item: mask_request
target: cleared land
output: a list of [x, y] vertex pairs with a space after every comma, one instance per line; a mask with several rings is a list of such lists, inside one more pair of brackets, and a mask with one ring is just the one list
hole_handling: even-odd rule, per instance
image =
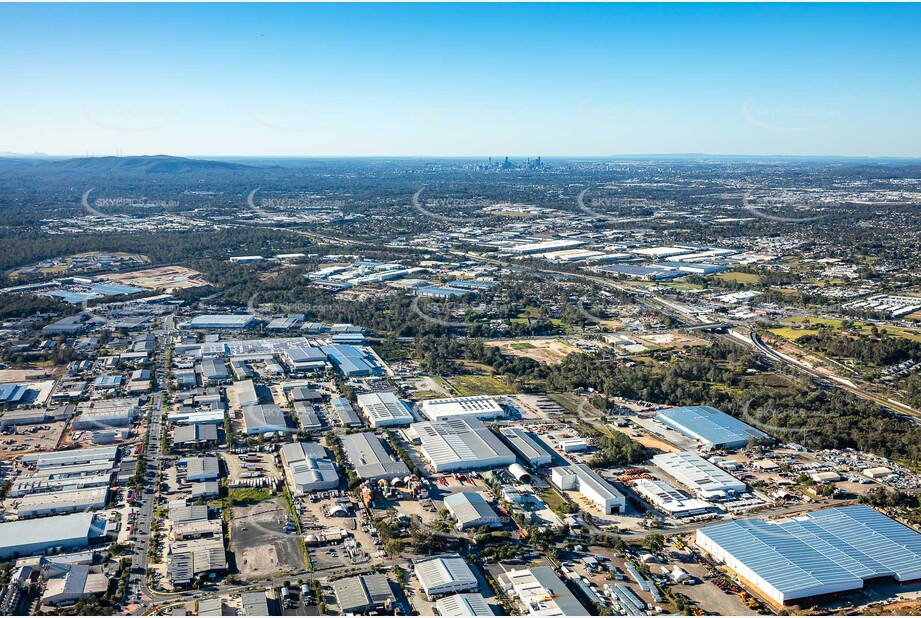
[[527, 341], [515, 340], [494, 340], [485, 342], [486, 344], [498, 347], [503, 354], [530, 358], [539, 362], [550, 364], [558, 364], [570, 354], [580, 350], [576, 347], [572, 346], [564, 340], [555, 338], [549, 339], [531, 339]]
[[232, 548], [235, 555], [237, 568], [243, 577], [249, 579], [264, 578], [278, 574], [305, 569], [304, 556], [301, 539], [295, 534], [285, 533], [284, 528], [288, 521], [289, 511], [283, 497], [274, 499], [262, 501], [251, 506], [238, 506], [233, 508], [232, 536]]

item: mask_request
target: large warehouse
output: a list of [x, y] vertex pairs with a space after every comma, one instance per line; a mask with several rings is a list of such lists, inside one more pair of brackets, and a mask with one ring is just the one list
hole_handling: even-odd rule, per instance
[[741, 448], [746, 446], [750, 438], [761, 439], [771, 439], [768, 435], [711, 406], [687, 406], [660, 410], [655, 414], [658, 420], [682, 434], [699, 442], [707, 448]]
[[266, 404], [262, 405], [251, 405], [243, 408], [243, 418], [246, 435], [252, 435], [261, 434], [271, 432], [287, 432], [289, 429], [284, 413], [277, 404]]
[[445, 507], [456, 521], [455, 527], [460, 531], [471, 528], [478, 528], [482, 526], [501, 526], [501, 519], [481, 494], [474, 492], [459, 492], [445, 497], [443, 502]]
[[724, 563], [768, 598], [780, 605], [803, 604], [822, 597], [860, 591], [868, 580], [879, 578], [892, 578], [901, 583], [921, 581], [921, 535], [867, 506], [847, 506], [816, 511], [805, 515], [775, 521], [753, 520], [736, 521], [700, 528], [696, 534], [696, 545], [716, 560]]
[[521, 428], [517, 427], [506, 427], [499, 430], [503, 437], [515, 453], [531, 466], [536, 467], [545, 465], [549, 465], [552, 461], [552, 455], [533, 438], [528, 432]]
[[657, 510], [673, 517], [680, 518], [694, 516], [709, 512], [712, 508], [710, 504], [699, 499], [691, 498], [661, 480], [638, 479], [633, 482], [633, 490], [653, 505]]
[[437, 421], [455, 418], [493, 419], [504, 415], [504, 410], [494, 397], [487, 396], [471, 396], [467, 397], [460, 397], [428, 400], [421, 402], [421, 409], [426, 418], [433, 421]]
[[415, 419], [405, 404], [393, 392], [363, 393], [357, 396], [358, 406], [368, 419], [372, 427], [376, 428], [411, 424]]
[[73, 514], [48, 517], [37, 520], [21, 520], [0, 523], [0, 559], [39, 555], [53, 548], [65, 551], [82, 550], [104, 539], [106, 530], [106, 523], [104, 519], [95, 517], [92, 513], [81, 512]]
[[456, 554], [430, 557], [414, 561], [414, 572], [427, 597], [431, 599], [445, 595], [477, 590], [479, 586], [478, 581], [465, 559]]
[[293, 488], [295, 493], [301, 494], [314, 491], [333, 489], [339, 486], [339, 477], [334, 463], [327, 457], [324, 448], [318, 444], [298, 442], [286, 444], [281, 448], [281, 456], [286, 469], [286, 475]]
[[347, 434], [340, 436], [341, 445], [359, 477], [366, 480], [391, 479], [398, 477], [404, 477], [410, 474], [409, 470], [406, 464], [390, 455], [381, 440], [373, 432]]
[[574, 464], [568, 466], [556, 467], [551, 470], [551, 482], [560, 489], [577, 491], [601, 508], [605, 514], [622, 513], [626, 506], [625, 497], [606, 481], [584, 464]]
[[701, 498], [708, 500], [725, 500], [739, 494], [745, 493], [748, 489], [746, 484], [714, 464], [694, 453], [688, 452], [659, 454], [652, 458], [653, 463]]
[[412, 428], [420, 438], [422, 453], [432, 466], [435, 472], [447, 472], [464, 469], [489, 468], [508, 465], [516, 461], [515, 455], [478, 419], [454, 419], [438, 422], [427, 421], [413, 424]]

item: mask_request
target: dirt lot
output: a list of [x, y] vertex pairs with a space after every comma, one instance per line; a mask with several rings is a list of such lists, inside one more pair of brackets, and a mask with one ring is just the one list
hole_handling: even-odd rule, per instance
[[141, 270], [125, 273], [118, 273], [104, 276], [104, 278], [115, 283], [133, 286], [170, 293], [178, 289], [199, 287], [207, 284], [201, 273], [182, 266], [167, 266]]
[[539, 362], [550, 364], [558, 364], [568, 355], [580, 351], [578, 347], [571, 345], [564, 340], [555, 338], [547, 339], [529, 339], [525, 341], [516, 339], [488, 341], [484, 344], [498, 347], [503, 354], [530, 358]]
[[296, 534], [284, 532], [289, 513], [282, 497], [263, 501], [251, 506], [238, 506], [233, 508], [232, 537], [232, 549], [236, 558], [237, 569], [244, 578], [251, 579], [265, 578], [273, 575], [301, 570], [305, 567], [300, 538]]
[[39, 425], [28, 425], [17, 428], [17, 434], [1, 434], [0, 439], [0, 459], [8, 459], [30, 453], [35, 452], [55, 450], [62, 439], [66, 424], [63, 420]]

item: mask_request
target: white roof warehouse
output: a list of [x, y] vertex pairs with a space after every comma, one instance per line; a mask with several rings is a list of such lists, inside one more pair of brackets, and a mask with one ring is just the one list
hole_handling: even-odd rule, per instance
[[438, 421], [453, 418], [464, 418], [493, 419], [504, 415], [504, 410], [495, 398], [487, 396], [472, 396], [466, 397], [426, 400], [421, 403], [421, 409], [426, 418], [433, 421]]
[[422, 452], [437, 473], [465, 469], [488, 468], [511, 464], [516, 461], [515, 456], [482, 422], [476, 419], [454, 419], [445, 421], [413, 423], [412, 428], [420, 438]]

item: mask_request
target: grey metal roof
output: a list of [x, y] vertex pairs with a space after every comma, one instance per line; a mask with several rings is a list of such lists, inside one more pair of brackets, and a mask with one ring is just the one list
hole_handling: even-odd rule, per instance
[[218, 438], [217, 425], [196, 424], [194, 425], [183, 425], [176, 427], [173, 433], [173, 440], [174, 444], [182, 444], [199, 442], [204, 441], [217, 441]]
[[0, 555], [7, 554], [19, 547], [41, 544], [50, 547], [67, 544], [72, 542], [99, 536], [104, 530], [105, 525], [104, 521], [96, 519], [92, 513], [85, 512], [66, 515], [55, 516], [32, 520], [20, 520], [0, 523]]
[[717, 409], [709, 406], [687, 406], [660, 410], [656, 414], [657, 418], [666, 424], [689, 437], [702, 442], [716, 446], [726, 446], [743, 445], [751, 438], [761, 439], [768, 438], [768, 435]]
[[465, 527], [469, 524], [484, 521], [488, 522], [492, 521], [499, 522], [498, 516], [483, 496], [475, 492], [459, 492], [445, 497], [443, 501], [445, 506], [457, 520], [460, 527]]
[[423, 453], [437, 471], [465, 468], [485, 467], [510, 464], [515, 462], [515, 456], [480, 420], [457, 418], [435, 422], [431, 421], [414, 423], [411, 427], [419, 436]]
[[243, 592], [241, 596], [243, 615], [252, 616], [269, 616], [269, 611], [267, 599], [265, 592], [261, 591], [254, 591], [250, 592]]
[[552, 456], [545, 448], [541, 447], [533, 437], [523, 429], [518, 427], [507, 427], [500, 430], [500, 431], [515, 452], [523, 459], [531, 465], [539, 465], [542, 463], [550, 463], [552, 460]]
[[746, 484], [714, 464], [694, 453], [688, 452], [668, 453], [656, 455], [651, 459], [654, 463], [687, 487], [706, 494], [711, 494], [715, 492], [733, 492], [742, 493], [747, 490]]
[[784, 601], [811, 596], [832, 587], [840, 591], [861, 588], [865, 580], [881, 577], [892, 577], [901, 582], [921, 579], [921, 535], [867, 506], [847, 506], [816, 511], [804, 516], [771, 522], [757, 519], [737, 521], [701, 528], [697, 534], [708, 538], [781, 593]]
[[444, 597], [438, 600], [435, 605], [439, 615], [444, 616], [494, 616], [494, 613], [480, 593], [463, 593]]
[[339, 477], [334, 463], [326, 457], [324, 449], [317, 444], [311, 443], [292, 443], [282, 446], [282, 452], [283, 459], [289, 471], [289, 476], [297, 489], [301, 491], [310, 491], [335, 487], [339, 482]]
[[368, 574], [342, 579], [332, 583], [333, 588], [341, 613], [349, 613], [382, 606], [394, 598], [389, 581], [385, 575], [379, 574]]
[[437, 593], [446, 589], [461, 590], [472, 589], [478, 587], [478, 582], [466, 560], [457, 554], [436, 556], [418, 560], [414, 562], [414, 570], [417, 577], [426, 594]]
[[274, 404], [267, 404], [265, 405], [252, 405], [243, 408], [243, 419], [248, 433], [255, 433], [265, 431], [280, 431], [288, 429], [284, 414], [278, 405]]
[[381, 440], [372, 432], [364, 432], [344, 435], [340, 437], [341, 442], [351, 463], [360, 477], [364, 479], [374, 479], [380, 477], [386, 477], [405, 476], [409, 475], [409, 468], [401, 461], [397, 460], [388, 453]]
[[402, 401], [393, 392], [364, 393], [357, 396], [358, 405], [367, 416], [373, 425], [378, 426], [390, 424], [411, 424], [415, 419]]

